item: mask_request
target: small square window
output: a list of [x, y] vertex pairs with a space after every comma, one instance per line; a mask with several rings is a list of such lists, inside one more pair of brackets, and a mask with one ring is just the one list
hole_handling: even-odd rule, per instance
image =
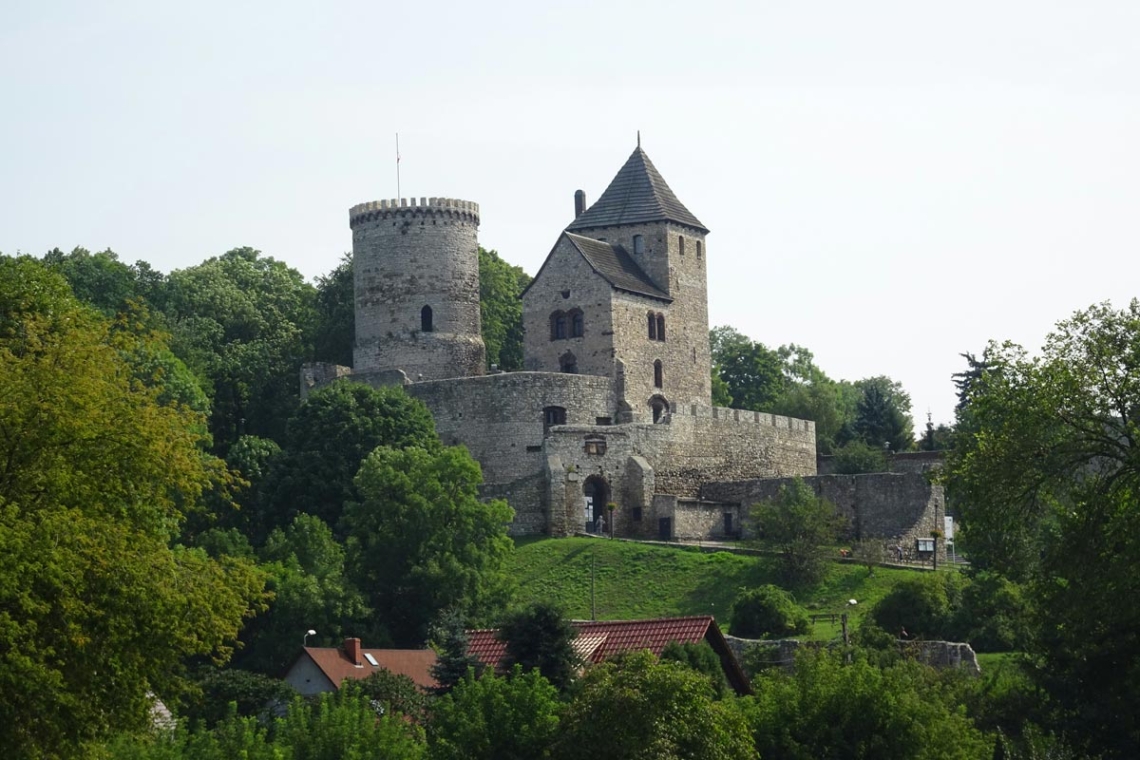
[[593, 455], [605, 455], [607, 447], [605, 439], [592, 438], [585, 440], [585, 453]]

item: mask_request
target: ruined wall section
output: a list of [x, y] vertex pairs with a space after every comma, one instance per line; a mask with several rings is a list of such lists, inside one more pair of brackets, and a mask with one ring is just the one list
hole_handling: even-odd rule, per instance
[[479, 222], [479, 205], [468, 201], [440, 198], [373, 201], [355, 206], [349, 211], [353, 237], [356, 328], [354, 367], [357, 372], [401, 369], [413, 380], [472, 376], [484, 373], [485, 349], [481, 335], [477, 230]]
[[[908, 556], [914, 556], [916, 539], [930, 537], [935, 529], [942, 530], [945, 505], [943, 488], [919, 473], [874, 473], [858, 475], [825, 475], [802, 478], [819, 496], [835, 505], [837, 512], [848, 521], [847, 539], [851, 540], [881, 539], [901, 546]], [[782, 487], [791, 482], [788, 478], [705, 483], [700, 490], [701, 499], [741, 505], [746, 515], [749, 505], [775, 498]], [[944, 556], [944, 542], [938, 542], [939, 556]]]
[[573, 425], [594, 424], [598, 417], [610, 416], [613, 403], [613, 388], [609, 378], [558, 373], [519, 372], [409, 384], [406, 389], [410, 395], [423, 401], [432, 413], [438, 434], [445, 445], [464, 444], [481, 465], [484, 479], [483, 495], [490, 498], [504, 498], [516, 510], [516, 519], [511, 529], [514, 534], [543, 534], [551, 530], [547, 509], [546, 479], [547, 457], [543, 447], [546, 429], [544, 409], [550, 407], [564, 408], [567, 423]]
[[[541, 272], [523, 296], [524, 347], [525, 367], [529, 371], [560, 372], [562, 367], [561, 361], [568, 352], [573, 354], [579, 374], [613, 377], [614, 370], [613, 329], [611, 310], [611, 286], [596, 272], [565, 236], [561, 236]], [[552, 338], [551, 315], [559, 311], [568, 314], [577, 308], [583, 312], [583, 337], [572, 337], [570, 320], [566, 324], [565, 338]]]

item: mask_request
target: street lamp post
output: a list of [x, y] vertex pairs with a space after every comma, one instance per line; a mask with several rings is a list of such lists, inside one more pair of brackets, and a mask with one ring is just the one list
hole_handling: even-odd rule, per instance
[[303, 647], [307, 645], [307, 638], [312, 635], [316, 635], [316, 630], [310, 629], [304, 634], [303, 641]]

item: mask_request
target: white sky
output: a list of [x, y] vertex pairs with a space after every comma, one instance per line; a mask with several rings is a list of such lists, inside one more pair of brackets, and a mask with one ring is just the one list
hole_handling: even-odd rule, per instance
[[356, 202], [395, 197], [394, 134], [400, 132], [403, 196], [457, 197], [481, 204], [480, 242], [533, 274], [572, 215], [574, 189], [595, 201], [633, 149], [638, 128], [644, 147], [682, 202], [707, 226], [711, 324], [729, 324], [772, 347], [791, 342], [809, 347], [826, 373], [845, 380], [887, 373], [909, 389], [918, 421], [951, 422], [960, 351], [980, 351], [989, 338], [1012, 339], [1035, 349], [1055, 321], [1098, 300], [1126, 304], [1140, 284], [1140, 3], [1057, 0], [928, 2], [487, 2], [197, 3], [4, 1], [0, 19], [0, 252], [41, 254], [53, 247], [113, 248], [128, 263], [142, 258], [166, 273], [242, 245], [251, 245], [313, 277], [331, 269], [351, 244], [346, 211]]

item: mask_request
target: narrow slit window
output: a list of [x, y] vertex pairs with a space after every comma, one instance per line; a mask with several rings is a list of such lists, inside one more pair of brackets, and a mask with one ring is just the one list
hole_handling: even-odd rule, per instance
[[434, 330], [433, 319], [433, 311], [431, 307], [426, 304], [421, 310], [421, 332], [431, 332]]
[[657, 324], [656, 315], [649, 313], [648, 316], [648, 336], [650, 340], [657, 340]]
[[661, 341], [665, 341], [665, 318], [663, 314], [658, 314], [656, 317], [656, 340]]
[[659, 389], [663, 387], [663, 365], [661, 360], [656, 360], [654, 364], [654, 386]]

